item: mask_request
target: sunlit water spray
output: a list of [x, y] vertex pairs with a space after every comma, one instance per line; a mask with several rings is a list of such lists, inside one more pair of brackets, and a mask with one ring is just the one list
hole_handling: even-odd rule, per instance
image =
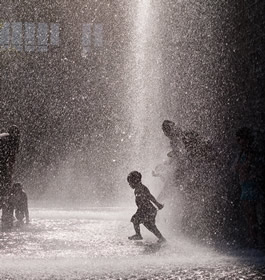
[[161, 131], [161, 124], [165, 113], [163, 109], [162, 76], [160, 71], [161, 61], [161, 51], [159, 48], [159, 42], [158, 13], [157, 8], [152, 0], [136, 1], [136, 12], [132, 34], [131, 47], [129, 51], [130, 67], [131, 70], [129, 92], [127, 100], [131, 105], [130, 115], [128, 121], [132, 123], [133, 145], [130, 149], [131, 155], [132, 168], [138, 169], [146, 174], [150, 173], [156, 162], [158, 162], [163, 152], [161, 148], [161, 142], [163, 142], [163, 137]]
[[[169, 141], [164, 135], [161, 128], [162, 122], [172, 113], [168, 111], [171, 106], [168, 94], [164, 91], [163, 84], [163, 57], [161, 21], [161, 12], [163, 5], [155, 1], [149, 0], [140, 0], [133, 3], [134, 7], [131, 14], [134, 17], [131, 43], [128, 53], [128, 59], [130, 75], [128, 93], [126, 101], [130, 106], [127, 122], [131, 123], [132, 131], [132, 145], [128, 147], [130, 162], [128, 171], [135, 169], [140, 171], [143, 176], [143, 183], [147, 185], [157, 198], [164, 188], [164, 182], [157, 177], [152, 177], [152, 172], [158, 164], [162, 164], [164, 160], [167, 160], [167, 154], [170, 150]], [[168, 231], [171, 227], [173, 221], [179, 223], [181, 215], [181, 207], [176, 189], [173, 185], [168, 190], [170, 199], [160, 201], [166, 205], [163, 211], [159, 211], [158, 220], [159, 225]]]
[[[7, 233], [0, 233], [0, 278], [7, 279], [127, 279], [202, 279], [207, 277], [216, 278], [220, 275], [225, 278], [251, 273], [251, 268], [240, 264], [235, 258], [222, 256], [210, 249], [206, 249], [182, 239], [174, 240], [168, 239], [168, 243], [165, 248], [150, 247], [144, 243], [131, 242], [126, 237], [131, 234], [132, 228], [129, 221], [134, 209], [117, 208], [69, 209], [69, 204], [67, 209], [29, 209], [32, 220], [30, 226]], [[161, 122], [168, 116], [165, 109], [160, 65], [161, 61], [161, 51], [159, 47], [158, 7], [154, 5], [155, 1], [146, 0], [132, 2], [137, 4], [132, 41], [129, 56], [130, 69], [129, 90], [126, 98], [127, 106], [132, 108], [125, 117], [126, 121], [132, 124], [132, 146], [128, 147], [131, 157], [130, 169], [138, 169], [144, 174], [144, 183], [151, 187], [157, 183], [162, 185], [158, 178], [152, 178], [151, 173], [154, 166], [161, 161], [167, 151], [166, 140], [161, 131]], [[143, 235], [146, 241], [154, 243], [155, 239], [153, 235], [143, 229]], [[161, 190], [158, 185], [156, 195]], [[180, 214], [175, 210], [174, 215]]]

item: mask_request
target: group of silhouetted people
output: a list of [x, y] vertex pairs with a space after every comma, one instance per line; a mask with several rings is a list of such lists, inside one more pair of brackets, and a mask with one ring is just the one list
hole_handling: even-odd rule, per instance
[[[191, 209], [197, 195], [200, 204], [205, 204], [207, 211], [207, 199], [209, 200], [208, 206], [214, 202], [214, 196], [218, 194], [218, 189], [213, 188], [213, 184], [219, 184], [213, 181], [217, 171], [221, 173], [220, 169], [222, 169], [224, 165], [220, 163], [219, 155], [210, 142], [201, 138], [197, 132], [192, 130], [183, 130], [176, 126], [174, 122], [169, 120], [165, 120], [162, 125], [162, 129], [165, 135], [170, 141], [171, 151], [167, 154], [175, 164], [176, 168], [175, 177], [180, 177], [187, 182], [183, 192], [186, 201], [187, 213], [184, 212], [184, 222], [188, 223], [191, 218], [194, 227], [197, 221], [188, 215], [196, 215], [198, 208]], [[264, 154], [256, 152], [253, 146], [254, 139], [253, 132], [250, 128], [242, 127], [235, 134], [239, 151], [233, 165], [232, 170], [236, 176], [241, 191], [240, 202], [241, 216], [244, 218], [247, 229], [247, 244], [250, 246], [259, 246], [258, 233], [261, 232], [261, 226], [257, 214], [257, 205], [260, 204], [264, 211]], [[264, 213], [262, 218], [264, 224]]]
[[19, 152], [20, 138], [20, 132], [17, 126], [13, 125], [7, 131], [0, 134], [0, 209], [2, 209], [1, 223], [1, 227], [3, 231], [10, 230], [14, 225], [14, 221], [16, 225], [20, 225], [24, 223], [24, 219], [28, 224], [29, 220], [29, 216], [27, 195], [26, 194], [22, 187], [22, 184], [17, 182], [13, 182], [13, 176], [17, 153]]
[[[215, 160], [218, 156], [211, 143], [201, 138], [197, 132], [192, 130], [183, 130], [176, 126], [174, 122], [166, 119], [162, 124], [162, 130], [164, 134], [170, 141], [171, 150], [167, 155], [169, 161], [167, 164], [173, 166], [175, 179], [187, 181], [186, 187], [183, 192], [185, 199], [184, 209], [185, 219], [187, 223], [195, 223], [191, 216], [196, 214], [197, 209], [191, 210], [196, 195], [200, 204], [207, 203], [207, 196], [215, 191], [207, 180], [206, 172], [209, 177], [214, 177], [214, 173], [218, 167]], [[239, 149], [238, 154], [231, 169], [237, 177], [241, 191], [240, 198], [240, 205], [247, 229], [248, 241], [251, 246], [257, 246], [259, 242], [258, 238], [258, 234], [261, 228], [257, 212], [257, 206], [264, 195], [264, 157], [257, 153], [253, 147], [254, 138], [251, 129], [244, 127], [237, 131], [235, 137], [237, 141]], [[0, 209], [2, 209], [2, 215], [1, 220], [2, 230], [9, 230], [14, 226], [14, 222], [18, 225], [29, 222], [28, 199], [21, 183], [13, 182], [14, 167], [16, 162], [16, 156], [19, 150], [20, 138], [20, 130], [15, 126], [11, 126], [7, 131], [0, 134]], [[157, 237], [159, 242], [165, 242], [166, 240], [156, 226], [155, 218], [158, 210], [162, 209], [164, 205], [158, 202], [148, 189], [142, 182], [142, 174], [138, 171], [133, 171], [128, 175], [127, 180], [130, 186], [134, 191], [137, 210], [131, 219], [136, 233], [128, 238], [131, 240], [142, 240], [140, 228], [140, 224], [142, 224]], [[159, 174], [159, 172], [153, 172], [153, 176], [167, 176], [167, 174]], [[262, 223], [264, 223], [264, 201], [261, 208], [263, 212]]]
[[[207, 223], [202, 216], [206, 216], [207, 211], [210, 215], [215, 216], [208, 207], [212, 205], [219, 194], [216, 188], [213, 189], [213, 184], [218, 184], [213, 179], [223, 166], [218, 160], [218, 153], [214, 149], [212, 144], [208, 141], [202, 138], [196, 131], [190, 130], [183, 130], [177, 126], [173, 121], [165, 120], [162, 124], [162, 130], [164, 134], [170, 141], [171, 150], [167, 155], [169, 159], [166, 163], [167, 166], [173, 166], [174, 170], [174, 185], [181, 185], [185, 179], [186, 187], [181, 191], [185, 201], [184, 206], [184, 214], [182, 227], [193, 227], [193, 231], [199, 231], [198, 224]], [[236, 132], [235, 137], [238, 143], [239, 151], [233, 165], [232, 170], [236, 176], [241, 190], [240, 201], [241, 216], [244, 218], [247, 230], [247, 245], [253, 247], [259, 246], [258, 232], [262, 232], [262, 223], [264, 223], [264, 194], [264, 155], [256, 152], [252, 145], [254, 140], [253, 134], [252, 130], [246, 127], [242, 127]], [[156, 210], [164, 208], [150, 193], [148, 189], [141, 183], [141, 174], [136, 171], [132, 171], [127, 178], [131, 187], [135, 190], [136, 202], [138, 209], [131, 219], [135, 230], [136, 234], [128, 238], [134, 240], [141, 240], [142, 238], [139, 225], [142, 224], [158, 237], [159, 241], [166, 241], [155, 225]], [[161, 178], [165, 184], [167, 174], [160, 170], [159, 172], [160, 164], [152, 174]], [[259, 223], [257, 212], [257, 205], [261, 202], [262, 216]], [[205, 210], [197, 220], [196, 215], [200, 208]], [[215, 212], [221, 212], [221, 209], [215, 209]], [[153, 206], [156, 205], [157, 209]]]
[[[140, 224], [142, 224], [158, 238], [158, 242], [164, 242], [166, 240], [157, 228], [155, 224], [155, 218], [158, 210], [162, 209], [163, 205], [158, 202], [151, 194], [147, 187], [143, 185], [141, 181], [142, 177], [141, 173], [137, 171], [132, 171], [128, 176], [127, 181], [128, 179], [129, 184], [134, 190], [136, 204], [138, 208], [136, 212], [131, 219], [135, 230], [135, 235], [128, 238], [132, 240], [141, 240], [142, 238], [140, 231]], [[180, 144], [184, 145], [188, 159], [193, 162], [196, 162], [199, 167], [202, 161], [208, 160], [213, 157], [211, 146], [206, 142], [201, 140], [198, 134], [194, 131], [183, 131], [176, 126], [174, 122], [167, 120], [165, 120], [162, 125], [162, 129], [164, 133], [170, 140], [171, 151], [167, 155], [172, 161], [170, 164], [175, 161], [182, 160]], [[157, 172], [153, 172], [153, 176], [157, 176], [162, 177], [162, 175]], [[187, 167], [191, 168], [191, 165]]]

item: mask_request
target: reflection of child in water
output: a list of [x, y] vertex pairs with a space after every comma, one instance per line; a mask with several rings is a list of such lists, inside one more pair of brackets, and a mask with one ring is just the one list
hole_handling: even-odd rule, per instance
[[163, 208], [163, 205], [158, 202], [150, 192], [148, 188], [142, 184], [141, 180], [142, 176], [140, 172], [134, 171], [128, 175], [127, 180], [130, 186], [134, 189], [135, 197], [136, 204], [138, 208], [135, 214], [132, 216], [131, 221], [133, 223], [136, 234], [128, 238], [131, 240], [141, 240], [143, 239], [140, 232], [140, 225], [141, 223], [159, 239], [158, 242], [164, 242], [165, 239], [157, 228], [155, 224], [155, 218], [157, 214], [157, 210], [153, 204], [155, 204], [159, 210]]
[[21, 184], [19, 183], [15, 183], [13, 186], [13, 190], [11, 200], [12, 205], [15, 211], [15, 217], [17, 220], [19, 225], [24, 223], [24, 217], [26, 220], [27, 225], [29, 223], [29, 219], [28, 202], [27, 195], [23, 189]]

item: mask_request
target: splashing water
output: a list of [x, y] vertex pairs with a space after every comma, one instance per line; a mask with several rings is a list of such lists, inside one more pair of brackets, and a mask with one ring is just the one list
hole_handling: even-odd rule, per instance
[[[128, 61], [130, 74], [129, 79], [130, 84], [126, 100], [131, 106], [129, 117], [127, 121], [131, 123], [133, 132], [132, 145], [129, 149], [130, 157], [130, 170], [137, 169], [143, 174], [143, 183], [147, 185], [157, 198], [164, 188], [164, 183], [160, 179], [152, 176], [152, 172], [158, 164], [162, 164], [170, 148], [168, 140], [164, 135], [161, 128], [163, 120], [168, 118], [168, 116], [172, 110], [170, 96], [163, 90], [163, 81], [164, 75], [162, 67], [163, 63], [162, 28], [161, 10], [164, 6], [151, 0], [140, 0], [133, 3], [134, 9], [131, 14], [135, 14], [132, 33], [132, 39], [128, 53]], [[167, 185], [170, 199], [160, 201], [166, 205], [163, 210], [159, 212], [162, 227], [164, 231], [172, 230], [173, 223], [178, 227], [182, 215], [180, 198], [176, 188], [172, 186]]]
[[[234, 275], [241, 276], [254, 275], [260, 275], [259, 268], [260, 264], [265, 258], [254, 252], [248, 256], [243, 252], [241, 259], [231, 256], [224, 256], [211, 249], [203, 248], [184, 239], [169, 238], [167, 246], [161, 247], [157, 246], [154, 237], [146, 231], [142, 231], [145, 238], [143, 242], [131, 242], [125, 237], [131, 233], [128, 220], [131, 210], [122, 208], [103, 208], [57, 209], [31, 208], [32, 221], [30, 225], [19, 228], [9, 233], [0, 233], [1, 248], [0, 265], [0, 279], [113, 279], [178, 279], [177, 277], [184, 279], [198, 279], [200, 275], [203, 279], [207, 275], [215, 278], [221, 275], [228, 279]], [[257, 265], [257, 269], [247, 263], [250, 255]], [[245, 259], [244, 263], [239, 263]]]

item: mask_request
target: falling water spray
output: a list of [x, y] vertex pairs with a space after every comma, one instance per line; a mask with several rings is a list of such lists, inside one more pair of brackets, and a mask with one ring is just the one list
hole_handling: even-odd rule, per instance
[[160, 178], [152, 176], [152, 172], [157, 165], [161, 164], [168, 159], [167, 154], [170, 150], [168, 139], [164, 135], [161, 128], [163, 120], [168, 118], [170, 112], [168, 111], [170, 100], [168, 95], [163, 89], [163, 55], [162, 40], [163, 36], [161, 28], [161, 12], [162, 6], [154, 1], [148, 0], [140, 0], [135, 3], [131, 13], [134, 17], [131, 34], [131, 43], [128, 53], [127, 64], [127, 69], [129, 69], [128, 89], [125, 107], [129, 109], [125, 120], [130, 123], [131, 131], [131, 145], [128, 149], [129, 160], [128, 171], [135, 170], [139, 170], [143, 176], [143, 183], [147, 185], [153, 194], [165, 204], [165, 208], [159, 212], [158, 219], [159, 225], [164, 224], [164, 228], [168, 228], [173, 219], [176, 220], [176, 212], [181, 213], [175, 209], [177, 204], [180, 208], [178, 201], [178, 195], [174, 186], [167, 186], [169, 193], [170, 201], [159, 196], [163, 191], [165, 187], [165, 182]]
[[137, 1], [133, 26], [132, 37], [129, 54], [130, 74], [130, 78], [128, 90], [128, 97], [126, 101], [130, 103], [131, 110], [128, 116], [128, 120], [131, 124], [132, 140], [133, 144], [130, 148], [130, 156], [131, 168], [139, 169], [147, 175], [151, 173], [152, 169], [156, 163], [160, 161], [164, 152], [162, 147], [165, 140], [162, 133], [161, 124], [166, 113], [163, 109], [162, 81], [163, 79], [161, 71], [162, 55], [159, 45], [159, 20], [157, 8], [152, 0], [145, 0], [143, 1]]

